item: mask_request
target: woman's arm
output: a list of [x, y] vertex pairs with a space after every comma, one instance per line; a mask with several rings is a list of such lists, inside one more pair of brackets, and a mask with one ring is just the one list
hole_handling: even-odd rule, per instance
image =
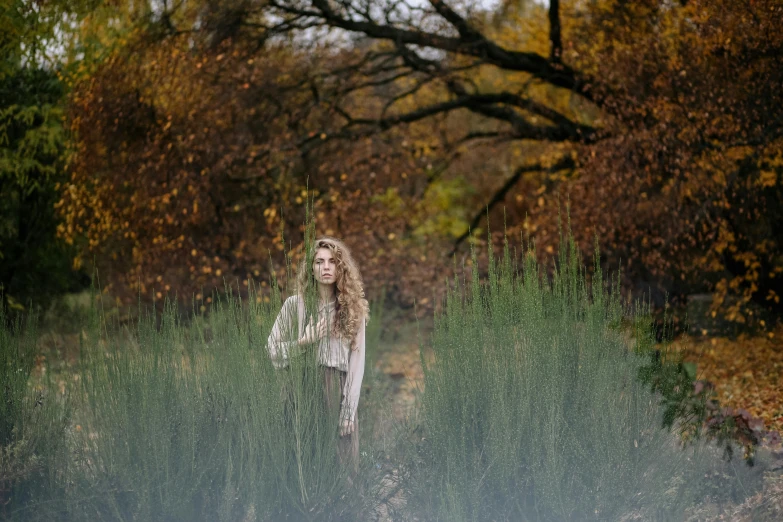
[[288, 364], [289, 357], [296, 354], [300, 345], [298, 338], [298, 327], [297, 314], [298, 296], [294, 295], [286, 299], [275, 321], [268, 339], [267, 347], [274, 367], [278, 369], [285, 368]]
[[356, 345], [356, 349], [350, 351], [350, 355], [346, 381], [343, 392], [343, 401], [341, 405], [341, 413], [340, 415], [341, 423], [348, 423], [352, 424], [355, 422], [357, 409], [360, 396], [365, 364], [365, 318], [362, 318], [355, 340]]

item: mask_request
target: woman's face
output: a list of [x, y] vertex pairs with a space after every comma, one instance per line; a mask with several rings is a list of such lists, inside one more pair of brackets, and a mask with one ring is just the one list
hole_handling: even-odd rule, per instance
[[322, 247], [317, 250], [313, 264], [313, 273], [317, 282], [321, 284], [333, 284], [336, 282], [337, 274], [337, 270], [336, 261], [331, 250], [325, 247]]

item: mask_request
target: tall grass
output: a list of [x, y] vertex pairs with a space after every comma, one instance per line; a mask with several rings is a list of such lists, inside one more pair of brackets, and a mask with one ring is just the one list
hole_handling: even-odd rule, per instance
[[[267, 352], [267, 339], [282, 305], [282, 294], [238, 296], [227, 290], [207, 314], [185, 313], [169, 302], [160, 316], [142, 313], [132, 327], [113, 325], [95, 308], [81, 330], [80, 361], [72, 395], [60, 399], [45, 377], [32, 379], [35, 326], [9, 325], [0, 315], [0, 373], [3, 391], [0, 422], [0, 514], [4, 520], [199, 521], [374, 520], [382, 510], [412, 520], [611, 520], [636, 516], [646, 520], [676, 518], [702, 497], [737, 502], [754, 492], [759, 480], [743, 467], [719, 461], [719, 452], [698, 443], [683, 451], [676, 434], [661, 428], [665, 406], [639, 376], [648, 359], [644, 353], [655, 341], [644, 307], [624, 307], [616, 285], [609, 286], [598, 266], [588, 277], [572, 241], [567, 243], [552, 274], [546, 274], [530, 254], [519, 267], [508, 252], [497, 262], [491, 255], [487, 281], [480, 284], [476, 258], [470, 283], [456, 279], [436, 320], [431, 346], [435, 360], [422, 357], [425, 379], [421, 410], [413, 417], [424, 424], [411, 427], [412, 443], [392, 452], [389, 424], [374, 425], [385, 397], [372, 391], [359, 408], [362, 455], [358, 475], [337, 461], [338, 418], [324, 406], [321, 372], [314, 346], [292, 349], [288, 367], [276, 368]], [[373, 361], [381, 324], [375, 316], [367, 330], [366, 384], [375, 390]], [[403, 488], [402, 502], [379, 509], [380, 498], [395, 494], [398, 479]]]
[[[37, 397], [28, 390], [35, 332], [0, 327], [0, 350], [5, 389], [10, 389], [10, 414], [3, 410], [2, 435], [7, 439], [7, 432], [37, 447], [36, 432], [56, 439], [68, 459], [38, 458], [40, 470], [55, 474], [48, 491], [40, 475], [27, 482], [4, 477], [0, 485], [13, 482], [15, 490], [2, 492], [7, 503], [4, 520], [194, 521], [365, 520], [374, 512], [378, 472], [372, 461], [372, 438], [364, 435], [358, 473], [337, 460], [338, 416], [325, 405], [322, 372], [314, 345], [291, 349], [286, 368], [273, 365], [266, 342], [283, 302], [280, 290], [264, 296], [251, 289], [245, 300], [229, 290], [219, 296], [208, 314], [185, 313], [168, 301], [161, 315], [140, 310], [138, 322], [130, 327], [110, 323], [100, 309], [94, 308], [82, 330], [77, 387], [73, 394], [77, 407], [69, 424], [54, 430], [52, 423], [63, 415], [49, 411], [44, 419], [30, 403]], [[362, 402], [359, 412], [362, 434], [374, 432], [374, 411]], [[368, 363], [372, 361], [379, 335], [377, 325], [367, 329]], [[297, 318], [285, 327], [283, 337], [291, 341], [298, 338]], [[312, 310], [317, 295], [306, 295], [307, 307]], [[16, 493], [20, 488], [27, 492], [25, 499]], [[288, 281], [294, 279], [288, 264]], [[280, 288], [275, 279], [270, 288]]]
[[[154, 316], [146, 314], [132, 330], [106, 330], [97, 312], [84, 331], [78, 375], [81, 388], [75, 392], [78, 408], [69, 431], [71, 460], [47, 463], [50, 470], [59, 470], [58, 484], [69, 484], [57, 493], [13, 503], [6, 516], [12, 520], [322, 520], [364, 520], [373, 510], [373, 478], [376, 471], [368, 458], [361, 463], [359, 474], [349, 483], [347, 469], [336, 461], [337, 417], [328, 415], [322, 401], [321, 378], [313, 350], [307, 348], [285, 369], [274, 368], [266, 351], [267, 336], [281, 305], [279, 296], [266, 303], [243, 303], [230, 295], [207, 315], [184, 324], [173, 305], [168, 305], [158, 325]], [[360, 412], [361, 429], [373, 432], [373, 412], [363, 403]], [[37, 427], [39, 432], [65, 440], [63, 429], [56, 433], [50, 425]], [[362, 440], [364, 453], [372, 454], [372, 439]], [[26, 389], [21, 393], [29, 403], [35, 396]], [[377, 338], [377, 328], [368, 334], [368, 344]]]
[[35, 315], [9, 317], [0, 303], [0, 519], [10, 518], [17, 508], [27, 507], [40, 500], [62, 497], [64, 493], [64, 477], [62, 471], [67, 463], [67, 428], [71, 411], [69, 397], [57, 393], [57, 385], [45, 374], [33, 380], [31, 376], [35, 366], [37, 331], [37, 319]]
[[153, 316], [143, 317], [132, 332], [101, 332], [97, 316], [83, 342], [81, 371], [85, 404], [80, 421], [84, 460], [73, 472], [74, 484], [68, 507], [70, 519], [191, 521], [198, 520], [353, 520], [369, 508], [370, 493], [365, 487], [367, 466], [362, 466], [359, 479], [350, 481], [347, 468], [337, 461], [338, 418], [326, 410], [322, 396], [321, 376], [314, 347], [303, 348], [284, 370], [274, 367], [267, 351], [267, 337], [282, 304], [279, 292], [266, 302], [252, 293], [246, 303], [230, 293], [209, 314], [184, 325], [175, 306], [168, 304], [158, 326]]
[[[703, 493], [702, 473], [715, 454], [698, 444], [683, 451], [676, 434], [662, 428], [662, 403], [637, 376], [648, 360], [641, 347], [653, 344], [654, 331], [643, 306], [624, 307], [617, 284], [605, 278], [598, 264], [588, 276], [572, 240], [566, 240], [553, 272], [547, 276], [531, 250], [519, 267], [507, 248], [499, 261], [490, 252], [487, 283], [480, 283], [475, 252], [471, 280], [455, 280], [436, 319], [432, 340], [433, 362], [424, 357], [423, 434], [407, 469], [406, 484], [410, 512], [423, 520], [614, 520], [633, 512], [646, 519], [672, 519]], [[739, 478], [735, 474], [725, 481], [738, 487]]]

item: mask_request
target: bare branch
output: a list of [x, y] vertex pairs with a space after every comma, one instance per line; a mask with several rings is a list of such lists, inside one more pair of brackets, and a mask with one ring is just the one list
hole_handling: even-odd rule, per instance
[[376, 119], [368, 118], [353, 118], [342, 110], [338, 111], [348, 120], [348, 126], [369, 126], [383, 131], [399, 124], [412, 123], [429, 117], [459, 109], [466, 109], [487, 117], [508, 122], [512, 127], [514, 136], [519, 139], [543, 140], [557, 142], [569, 141], [594, 142], [601, 138], [599, 131], [591, 127], [574, 124], [562, 116], [558, 117], [570, 123], [553, 126], [536, 126], [527, 121], [522, 114], [508, 106], [500, 105], [500, 103], [512, 104], [525, 108], [535, 107], [535, 103], [506, 93], [496, 94], [459, 96], [451, 100], [433, 104], [405, 113]]
[[551, 46], [550, 49], [550, 60], [554, 63], [560, 63], [562, 58], [562, 49], [561, 26], [559, 14], [559, 0], [549, 0], [549, 7], [550, 39]]
[[430, 3], [437, 12], [453, 26], [458, 32], [463, 40], [468, 41], [486, 41], [486, 38], [479, 32], [471, 27], [464, 18], [459, 15], [442, 0], [430, 0]]
[[467, 134], [458, 140], [457, 139], [456, 145], [460, 145], [471, 141], [485, 139], [492, 140], [496, 143], [515, 140], [514, 134], [509, 132], [491, 131], [475, 131]]
[[574, 161], [570, 156], [562, 159], [554, 165], [547, 168], [539, 164], [518, 167], [513, 175], [493, 195], [487, 204], [479, 211], [475, 214], [468, 227], [468, 230], [456, 239], [449, 256], [453, 256], [460, 245], [478, 225], [481, 219], [496, 205], [504, 200], [507, 194], [517, 183], [524, 173], [540, 171], [555, 172], [566, 169], [572, 169], [576, 166]]
[[291, 15], [319, 16], [329, 26], [363, 34], [371, 38], [390, 41], [398, 45], [416, 45], [482, 59], [486, 63], [511, 71], [525, 72], [554, 86], [572, 90], [587, 99], [599, 103], [593, 96], [591, 86], [593, 82], [590, 78], [584, 77], [569, 67], [560, 63], [553, 63], [548, 59], [536, 53], [516, 51], [504, 48], [488, 39], [470, 27], [466, 21], [442, 2], [433, 0], [433, 4], [442, 16], [461, 33], [459, 37], [452, 37], [416, 29], [398, 27], [391, 24], [383, 24], [365, 19], [355, 19], [342, 16], [332, 8], [328, 0], [309, 0], [314, 9], [307, 9], [295, 6], [281, 0], [269, 0], [270, 5], [282, 12]]
[[[540, 141], [593, 143], [605, 137], [605, 132], [580, 122], [538, 101], [514, 92], [483, 93], [464, 71], [489, 63], [510, 71], [524, 71], [530, 74], [530, 81], [543, 81], [553, 86], [564, 87], [586, 99], [591, 99], [587, 80], [560, 62], [559, 56], [561, 51], [559, 1], [550, 2], [550, 32], [555, 60], [533, 53], [505, 49], [489, 39], [450, 6], [450, 0], [429, 0], [429, 17], [439, 17], [449, 25], [444, 29], [425, 29], [426, 25], [416, 24], [411, 20], [402, 20], [396, 10], [402, 5], [407, 9], [415, 8], [400, 0], [393, 0], [381, 6], [370, 0], [267, 0], [281, 17], [296, 20], [300, 23], [320, 21], [326, 26], [362, 34], [372, 39], [390, 41], [396, 49], [383, 51], [371, 50], [357, 62], [318, 76], [335, 80], [333, 87], [320, 92], [324, 100], [326, 90], [331, 96], [330, 108], [346, 120], [341, 128], [322, 133], [313, 133], [299, 142], [306, 150], [332, 139], [355, 139], [402, 125], [463, 109], [493, 120], [507, 123], [508, 129], [498, 129], [496, 138]], [[362, 89], [385, 86], [388, 99], [378, 116], [353, 115], [340, 106], [346, 97]], [[398, 102], [413, 95], [423, 87], [439, 80], [451, 94], [451, 98], [397, 114], [388, 114]], [[435, 49], [454, 55], [473, 58], [468, 65], [445, 62], [416, 47]], [[404, 78], [414, 79], [413, 84], [404, 86], [396, 82]], [[376, 4], [380, 9], [369, 9]]]

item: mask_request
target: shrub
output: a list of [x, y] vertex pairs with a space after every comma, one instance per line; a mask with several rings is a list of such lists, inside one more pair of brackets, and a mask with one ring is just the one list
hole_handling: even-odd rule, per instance
[[[644, 513], [647, 519], [671, 518], [702, 493], [696, 482], [713, 460], [705, 444], [696, 443], [683, 451], [677, 434], [662, 428], [666, 406], [639, 376], [650, 357], [644, 351], [653, 344], [655, 334], [645, 306], [624, 307], [617, 284], [605, 279], [597, 262], [591, 275], [585, 271], [572, 239], [567, 241], [549, 278], [530, 254], [519, 267], [507, 246], [499, 262], [490, 252], [487, 283], [480, 284], [475, 252], [471, 280], [455, 280], [436, 319], [432, 341], [433, 361], [428, 364], [424, 356], [423, 433], [404, 473], [410, 511], [422, 520], [558, 520], [615, 519], [627, 513]], [[630, 338], [624, 323], [632, 325]]]
[[[363, 402], [359, 412], [363, 452], [357, 473], [337, 460], [338, 418], [325, 404], [321, 370], [314, 345], [291, 352], [287, 368], [276, 368], [269, 356], [267, 339], [283, 303], [279, 290], [265, 296], [251, 290], [245, 301], [227, 289], [206, 315], [195, 312], [185, 320], [175, 304], [167, 301], [161, 314], [141, 311], [131, 327], [109, 322], [103, 312], [94, 306], [80, 327], [80, 358], [72, 419], [66, 404], [29, 391], [36, 331], [17, 322], [15, 328], [0, 327], [0, 369], [4, 391], [0, 421], [0, 499], [5, 503], [4, 520], [192, 521], [335, 520], [365, 520], [375, 511], [380, 469], [376, 469], [371, 435], [375, 430], [375, 410], [382, 398]], [[375, 325], [367, 330], [368, 384], [373, 383], [372, 363], [380, 332]], [[316, 295], [307, 295], [308, 307]], [[274, 279], [270, 288], [280, 288]]]
[[83, 452], [82, 465], [72, 471], [75, 488], [69, 510], [73, 519], [128, 520], [351, 520], [370, 508], [370, 466], [364, 464], [358, 478], [350, 482], [347, 469], [336, 461], [337, 417], [327, 415], [321, 397], [321, 384], [315, 350], [305, 350], [284, 369], [275, 369], [266, 351], [267, 337], [281, 306], [279, 293], [266, 303], [251, 296], [246, 304], [230, 294], [209, 312], [184, 326], [174, 305], [167, 305], [159, 326], [149, 314], [141, 318], [134, 330], [101, 335], [97, 318], [84, 340], [81, 372], [85, 404], [80, 421]]

